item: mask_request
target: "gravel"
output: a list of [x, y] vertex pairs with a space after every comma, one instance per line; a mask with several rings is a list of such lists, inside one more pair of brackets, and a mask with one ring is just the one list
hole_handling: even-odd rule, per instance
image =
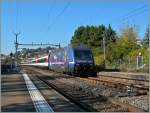
[[146, 111], [149, 111], [149, 96], [147, 95], [143, 95], [141, 96], [126, 97], [122, 97], [118, 98], [120, 101], [125, 103], [130, 104], [137, 107], [142, 109]]
[[[87, 94], [91, 93], [97, 97], [101, 96], [102, 94], [102, 96], [111, 97], [115, 98], [124, 103], [126, 103], [142, 109], [146, 111], [150, 110], [149, 109], [149, 103], [148, 99], [149, 101], [148, 95], [136, 96], [129, 96], [129, 94], [125, 92], [121, 92], [121, 91], [115, 88], [108, 87], [103, 85], [96, 85], [82, 80], [78, 80], [73, 78], [60, 78], [62, 79], [58, 79], [64, 82], [65, 81], [67, 83], [71, 84], [75, 87], [80, 87], [80, 90], [84, 90]], [[94, 107], [99, 106], [98, 104], [100, 103], [94, 103]], [[119, 109], [119, 107], [117, 111], [125, 111], [127, 110]], [[110, 109], [110, 113], [112, 111], [114, 111]], [[106, 110], [102, 110], [100, 111], [104, 111]], [[108, 105], [108, 104], [109, 103], [105, 104]]]
[[97, 96], [101, 95], [109, 97], [114, 97], [121, 94], [121, 93], [118, 89], [114, 88], [112, 88], [102, 85], [97, 85], [81, 80], [75, 80], [74, 78], [68, 79], [65, 78], [60, 80], [67, 82], [65, 83], [69, 83], [75, 86], [75, 87], [79, 86], [78, 87], [82, 88], [82, 90], [83, 90], [87, 93], [91, 92], [95, 95]]
[[[108, 87], [108, 86], [92, 84], [92, 83], [84, 81], [85, 80], [80, 80], [73, 78], [75, 77], [69, 77], [71, 76], [67, 77], [66, 75], [62, 76], [64, 75], [58, 76], [61, 74], [58, 74], [57, 81], [58, 80], [64, 82], [69, 85], [72, 85], [73, 86], [71, 90], [75, 90], [75, 89], [79, 90], [83, 90], [84, 91], [88, 94], [91, 94], [97, 97], [101, 96], [101, 95], [103, 96], [115, 98], [121, 101], [122, 102], [129, 104], [142, 109], [146, 111], [149, 111], [149, 95], [135, 96], [129, 96], [127, 93], [115, 88]], [[98, 106], [99, 106], [100, 103], [93, 103], [95, 108]], [[117, 111], [123, 111], [124, 110], [120, 108], [120, 110], [119, 110], [119, 107]], [[105, 109], [101, 109], [101, 111], [105, 111]], [[125, 96], [123, 97], [118, 97], [120, 96]], [[110, 111], [114, 111], [112, 110], [110, 109]], [[57, 76], [57, 74], [55, 74], [56, 76]], [[108, 105], [108, 104], [109, 103], [105, 104]]]

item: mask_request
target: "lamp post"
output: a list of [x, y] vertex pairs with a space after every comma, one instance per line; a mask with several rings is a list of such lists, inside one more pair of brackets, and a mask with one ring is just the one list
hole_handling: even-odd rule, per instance
[[143, 66], [143, 57], [140, 51], [137, 57], [137, 69], [139, 69], [139, 67]]

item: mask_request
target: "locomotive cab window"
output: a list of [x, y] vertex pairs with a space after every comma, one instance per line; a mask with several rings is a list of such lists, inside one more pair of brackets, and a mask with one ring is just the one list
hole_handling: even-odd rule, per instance
[[87, 50], [76, 50], [74, 51], [75, 59], [80, 60], [92, 60], [92, 56], [91, 51]]

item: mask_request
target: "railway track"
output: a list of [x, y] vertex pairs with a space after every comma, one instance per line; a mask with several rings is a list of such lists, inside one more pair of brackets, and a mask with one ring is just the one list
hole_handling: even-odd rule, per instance
[[[101, 75], [97, 77], [90, 77], [86, 78], [80, 77], [76, 77], [72, 76], [75, 78], [79, 80], [81, 80], [92, 83], [93, 84], [102, 85], [110, 87], [119, 89], [122, 92], [128, 92], [129, 94], [133, 93], [131, 94], [138, 95], [145, 95], [149, 94], [149, 80], [140, 79], [136, 79], [127, 77], [109, 76], [111, 75], [107, 76], [105, 75]], [[68, 75], [60, 73], [62, 77], [63, 74], [65, 79], [65, 76], [71, 76], [69, 75]], [[48, 72], [50, 71], [48, 70], [44, 70]]]
[[[149, 92], [149, 81], [148, 79], [136, 78], [129, 77], [123, 76], [121, 74], [121, 77], [117, 76], [110, 76], [110, 75], [108, 76], [104, 74], [105, 75], [101, 74], [103, 75], [100, 75], [96, 77], [92, 77], [84, 78], [79, 76], [81, 75], [77, 75], [80, 77], [74, 77], [78, 79], [86, 80], [95, 84], [101, 84], [117, 88], [122, 88], [124, 87], [126, 89], [125, 87], [131, 85], [133, 85], [134, 89], [139, 90], [139, 94], [141, 90], [141, 93], [145, 93]], [[48, 72], [50, 71], [46, 69], [42, 69], [44, 70]], [[65, 74], [64, 74], [64, 76], [69, 76]], [[61, 73], [60, 73], [61, 75], [63, 74]]]
[[[123, 108], [118, 105], [114, 104], [110, 102], [104, 97], [100, 97], [98, 98], [85, 93], [86, 92], [81, 91], [80, 88], [73, 88], [73, 87], [63, 83], [59, 81], [48, 81], [44, 79], [43, 79], [39, 76], [37, 75], [36, 77], [57, 91], [70, 100], [80, 107], [86, 111], [90, 111], [89, 112], [93, 111], [97, 112], [95, 111], [128, 111], [128, 109], [127, 108]], [[101, 105], [101, 108], [100, 106], [95, 108], [94, 109], [91, 105], [92, 103], [96, 103], [95, 107], [96, 106]], [[52, 77], [51, 79], [53, 79]], [[70, 90], [71, 89], [73, 90]]]
[[[58, 88], [53, 85], [54, 84], [49, 83], [38, 76], [37, 73], [36, 73], [32, 71], [33, 72], [29, 71], [31, 72], [28, 72], [28, 74], [31, 80], [32, 80], [36, 87], [38, 87], [38, 88], [44, 97], [50, 105], [51, 106], [53, 106], [53, 110], [56, 112], [72, 112], [70, 111], [77, 112], [86, 112], [90, 111], [89, 109], [80, 105], [80, 103], [78, 104], [74, 104], [75, 102], [71, 100], [70, 102], [70, 98], [67, 96], [64, 97], [64, 96], [63, 92], [59, 92], [61, 91], [57, 89]], [[43, 91], [46, 89], [47, 91]], [[48, 91], [49, 89], [51, 91]]]
[[104, 76], [100, 76], [96, 78], [94, 77], [90, 77], [86, 78], [76, 77], [77, 79], [86, 81], [94, 84], [103, 85], [115, 88], [117, 88], [123, 91], [126, 91], [130, 93], [136, 93], [136, 95], [141, 95], [150, 93], [149, 92], [149, 85], [148, 87], [149, 81], [145, 80], [140, 80], [125, 78], [120, 77]]
[[43, 73], [41, 73], [38, 71], [33, 71], [32, 69], [32, 73], [37, 75], [38, 79], [39, 79], [45, 83], [49, 86], [53, 88], [66, 97], [70, 100], [79, 105], [84, 109], [87, 111], [98, 111], [109, 112], [118, 111], [122, 112], [133, 111], [138, 111], [142, 112], [145, 110], [140, 109], [130, 105], [119, 102], [116, 102], [118, 101], [111, 98], [108, 98], [104, 96], [100, 95], [98, 97], [92, 94], [84, 92], [84, 90], [82, 88], [73, 86], [70, 85], [60, 81], [58, 79], [51, 77], [47, 75], [44, 75], [44, 77], [39, 76]]
[[105, 75], [101, 75], [97, 77], [99, 78], [97, 79], [102, 80], [109, 80], [110, 82], [110, 80], [115, 82], [125, 84], [125, 85], [130, 84], [136, 84], [137, 86], [135, 87], [140, 87], [137, 85], [141, 85], [143, 88], [147, 89], [145, 88], [148, 88], [149, 84], [149, 79], [143, 79], [145, 78], [143, 75], [143, 78], [140, 78], [136, 77], [138, 78], [134, 77], [132, 79], [132, 74], [131, 77], [129, 77], [123, 76], [125, 77], [122, 76], [118, 77], [120, 76], [115, 76], [111, 75], [113, 76], [107, 75], [109, 76]]

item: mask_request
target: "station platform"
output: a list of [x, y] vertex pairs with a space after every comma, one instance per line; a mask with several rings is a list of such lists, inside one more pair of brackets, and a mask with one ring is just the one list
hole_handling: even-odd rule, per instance
[[29, 112], [27, 111], [32, 112], [36, 112], [32, 101], [24, 80], [21, 74], [2, 74], [1, 77], [1, 111], [4, 112]]

